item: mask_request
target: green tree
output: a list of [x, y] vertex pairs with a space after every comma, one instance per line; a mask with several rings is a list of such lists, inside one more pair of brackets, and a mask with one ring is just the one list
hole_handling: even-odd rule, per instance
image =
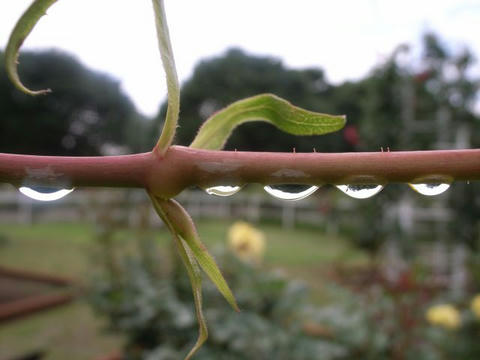
[[[221, 56], [203, 61], [196, 66], [192, 78], [183, 84], [181, 92], [181, 126], [178, 130], [176, 140], [177, 144], [188, 145], [193, 140], [200, 125], [211, 115], [236, 100], [266, 92], [273, 93], [302, 108], [327, 113], [338, 113], [332, 98], [334, 87], [328, 83], [322, 70], [313, 68], [301, 70], [288, 69], [276, 58], [249, 55], [238, 49], [231, 49]], [[293, 137], [265, 123], [247, 123], [239, 128], [228, 141], [226, 149], [273, 151], [291, 151], [295, 147], [297, 151], [312, 151], [314, 147], [321, 150], [347, 150], [348, 146], [339, 132], [325, 136], [307, 136]], [[154, 126], [158, 129], [158, 124], [164, 117], [167, 104], [163, 104]]]
[[[57, 51], [45, 51], [36, 53], [26, 52], [20, 56], [20, 75], [30, 87], [35, 88], [50, 87], [53, 92], [47, 96], [31, 97], [16, 90], [9, 80], [3, 67], [0, 71], [0, 152], [25, 153], [48, 155], [97, 155], [102, 153], [102, 145], [127, 145], [133, 150], [139, 150], [142, 146], [140, 139], [132, 136], [132, 127], [141, 128], [143, 122], [129, 98], [121, 91], [119, 82], [104, 74], [91, 71], [78, 62], [74, 57]], [[0, 52], [0, 60], [3, 64], [3, 53]]]

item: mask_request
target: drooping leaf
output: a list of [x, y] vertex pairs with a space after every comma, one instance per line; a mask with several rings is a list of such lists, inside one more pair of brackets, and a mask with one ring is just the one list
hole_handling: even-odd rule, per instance
[[179, 203], [172, 199], [162, 200], [157, 198], [155, 201], [158, 203], [166, 217], [168, 218], [177, 234], [183, 239], [190, 249], [199, 265], [212, 281], [220, 292], [231, 306], [237, 311], [240, 311], [233, 294], [214, 259], [205, 246], [201, 241], [195, 226], [191, 218], [184, 208]]
[[191, 282], [194, 299], [195, 308], [199, 327], [199, 335], [195, 344], [184, 359], [189, 360], [198, 350], [208, 338], [208, 332], [206, 320], [203, 313], [202, 304], [202, 280], [200, 270], [194, 256], [185, 241], [175, 235], [178, 250], [181, 256]]
[[23, 92], [30, 95], [37, 95], [47, 93], [51, 91], [48, 89], [33, 91], [23, 85], [19, 77], [17, 70], [19, 50], [24, 41], [42, 16], [46, 14], [47, 9], [58, 0], [34, 0], [30, 6], [21, 17], [16, 24], [10, 36], [5, 53], [5, 62], [8, 76], [16, 87]]
[[152, 0], [155, 14], [155, 21], [156, 25], [158, 42], [164, 71], [166, 75], [168, 95], [167, 98], [167, 112], [161, 135], [155, 148], [159, 153], [163, 155], [171, 144], [175, 134], [179, 115], [180, 93], [173, 52], [171, 45], [168, 27], [165, 12], [163, 0]]
[[199, 336], [193, 348], [189, 352], [185, 358], [185, 360], [189, 360], [198, 350], [206, 340], [208, 337], [208, 331], [206, 322], [202, 308], [202, 280], [200, 270], [193, 254], [186, 243], [177, 233], [173, 225], [171, 220], [167, 214], [163, 209], [161, 204], [155, 197], [151, 196], [154, 207], [159, 215], [167, 226], [172, 234], [174, 238], [178, 252], [184, 264], [191, 283], [195, 307], [199, 328]]
[[211, 116], [202, 126], [190, 147], [199, 149], [218, 150], [222, 149], [231, 134], [236, 127], [243, 123], [253, 121], [264, 121], [272, 124], [281, 130], [294, 135], [321, 135], [339, 130], [345, 125], [346, 119], [344, 115], [331, 115], [314, 112], [302, 109], [293, 105], [287, 101], [279, 97], [272, 94], [262, 94], [235, 102]]

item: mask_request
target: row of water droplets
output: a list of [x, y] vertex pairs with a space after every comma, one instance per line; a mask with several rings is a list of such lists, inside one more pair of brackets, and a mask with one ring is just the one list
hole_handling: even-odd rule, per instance
[[[292, 201], [304, 199], [312, 194], [319, 189], [319, 186], [284, 184], [279, 185], [268, 185], [264, 187], [265, 191], [272, 196], [279, 199]], [[336, 185], [337, 188], [350, 197], [358, 199], [367, 199], [379, 193], [385, 186], [378, 184], [346, 184], [344, 185]], [[444, 192], [450, 187], [450, 183], [421, 183], [419, 184], [409, 184], [412, 189], [423, 195], [430, 196], [438, 195]], [[242, 186], [216, 186], [205, 189], [208, 194], [220, 196], [230, 196], [241, 190]]]
[[[290, 184], [283, 184], [281, 185], [268, 185], [264, 187], [264, 190], [273, 197], [284, 200], [292, 201], [304, 199], [312, 194], [319, 189], [319, 186], [300, 185]], [[18, 190], [26, 196], [32, 199], [40, 201], [53, 201], [61, 199], [71, 193], [75, 189], [59, 189], [40, 187], [32, 187], [22, 186]], [[357, 199], [367, 199], [379, 193], [385, 186], [377, 184], [351, 184], [349, 185], [336, 185], [337, 188], [347, 195]], [[414, 190], [421, 194], [428, 196], [438, 195], [444, 192], [450, 187], [450, 183], [423, 183], [421, 184], [409, 184]], [[208, 194], [220, 196], [230, 196], [241, 190], [242, 186], [216, 186], [205, 189]]]

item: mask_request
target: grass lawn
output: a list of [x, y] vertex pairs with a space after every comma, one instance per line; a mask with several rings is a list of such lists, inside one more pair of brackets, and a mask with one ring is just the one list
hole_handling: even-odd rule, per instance
[[[72, 360], [94, 359], [121, 347], [121, 338], [105, 334], [102, 330], [102, 322], [92, 314], [87, 304], [80, 300], [72, 304], [5, 324], [0, 327], [0, 360], [36, 349], [48, 349], [47, 359], [55, 360], [66, 359]], [[65, 276], [85, 282], [95, 262], [95, 254], [94, 227], [84, 224], [36, 224], [31, 226], [11, 225], [0, 225], [0, 232], [7, 240], [0, 244], [0, 265]], [[265, 266], [270, 267], [282, 267], [292, 274], [305, 276], [314, 289], [318, 289], [319, 279], [327, 265], [335, 262], [360, 263], [365, 261], [365, 255], [354, 249], [341, 237], [328, 237], [316, 230], [308, 228], [284, 229], [276, 225], [266, 224], [256, 226], [265, 233], [267, 240], [267, 250], [265, 256]], [[225, 243], [227, 231], [232, 222], [216, 221], [202, 221], [198, 224], [201, 237], [207, 245], [212, 246]], [[117, 233], [117, 241], [127, 247], [135, 236], [132, 231], [122, 230]], [[165, 248], [171, 238], [163, 229], [154, 233], [159, 240], [160, 249]]]
[[[72, 360], [89, 359], [94, 359], [100, 355], [109, 353], [120, 346], [122, 340], [116, 337], [104, 335], [101, 330], [102, 322], [95, 318], [87, 304], [80, 300], [72, 304], [43, 312], [21, 319], [9, 322], [0, 326], [0, 359], [10, 359], [30, 351], [41, 350], [48, 350], [46, 359], [68, 359]], [[81, 281], [85, 279], [85, 275], [91, 264], [88, 256], [92, 246], [93, 230], [89, 226], [77, 224], [36, 224], [31, 226], [17, 225], [0, 225], [0, 234], [7, 239], [0, 247], [0, 265], [5, 266], [68, 277]]]
[[[265, 256], [265, 265], [278, 266], [286, 268], [307, 267], [316, 267], [329, 264], [333, 262], [341, 262], [358, 263], [365, 262], [366, 258], [364, 254], [356, 249], [352, 248], [350, 244], [341, 237], [327, 236], [316, 229], [310, 227], [291, 229], [285, 229], [277, 225], [267, 224], [260, 224], [255, 226], [265, 233], [267, 244]], [[204, 242], [208, 245], [212, 245], [224, 242], [226, 238], [228, 229], [232, 222], [204, 221], [198, 225], [200, 234]]]
[[102, 322], [94, 317], [87, 304], [80, 300], [72, 304], [43, 312], [5, 324], [0, 327], [0, 359], [11, 359], [26, 353], [39, 350], [46, 350], [46, 359], [56, 360], [65, 359], [73, 360], [88, 359], [95, 359], [102, 355], [107, 355], [121, 347], [121, 338], [101, 332]]

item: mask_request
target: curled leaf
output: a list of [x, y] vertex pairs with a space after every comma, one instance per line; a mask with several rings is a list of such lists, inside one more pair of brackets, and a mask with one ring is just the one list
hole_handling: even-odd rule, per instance
[[230, 304], [238, 311], [238, 307], [234, 297], [213, 258], [208, 252], [203, 244], [200, 240], [194, 224], [187, 212], [178, 203], [173, 200], [164, 200], [149, 194], [152, 200], [155, 209], [167, 226], [174, 237], [177, 249], [187, 270], [192, 287], [196, 312], [199, 325], [199, 336], [196, 343], [184, 360], [189, 360], [208, 338], [208, 332], [205, 318], [202, 309], [201, 276], [199, 266], [204, 270]]
[[161, 134], [155, 148], [159, 153], [163, 155], [171, 144], [175, 134], [179, 115], [180, 97], [180, 93], [174, 58], [169, 33], [165, 12], [163, 0], [152, 0], [155, 14], [155, 19], [158, 42], [163, 68], [166, 75], [168, 95], [167, 98], [167, 113]]
[[220, 292], [231, 306], [237, 311], [240, 311], [233, 294], [211, 254], [208, 251], [206, 247], [201, 241], [195, 226], [191, 218], [183, 207], [173, 199], [163, 200], [156, 198], [155, 200], [171, 223], [175, 231], [185, 242], [191, 250], [196, 260], [200, 266], [212, 281]]
[[313, 112], [295, 106], [283, 99], [272, 94], [262, 94], [235, 102], [224, 109], [211, 116], [202, 126], [190, 147], [199, 149], [218, 150], [222, 149], [224, 145], [235, 128], [243, 123], [253, 121], [263, 121], [268, 122], [285, 132], [294, 135], [321, 135], [339, 130], [345, 125], [346, 119], [344, 115], [331, 115]]
[[193, 293], [195, 308], [199, 326], [199, 335], [195, 344], [184, 359], [189, 360], [198, 350], [206, 340], [208, 337], [208, 331], [206, 322], [202, 308], [202, 280], [200, 270], [193, 254], [184, 240], [181, 239], [174, 228], [171, 220], [162, 208], [162, 206], [156, 198], [152, 197], [153, 204], [156, 210], [171, 232], [174, 238], [178, 252], [184, 264], [191, 283]]
[[184, 359], [189, 360], [198, 350], [208, 338], [208, 331], [205, 317], [204, 316], [202, 306], [202, 280], [200, 270], [192, 252], [184, 241], [175, 235], [177, 248], [184, 264], [187, 270], [188, 275], [190, 279], [194, 298], [195, 307], [199, 328], [199, 335], [195, 344]]
[[48, 89], [33, 91], [23, 85], [19, 77], [17, 70], [19, 50], [24, 41], [42, 16], [46, 14], [47, 9], [58, 0], [35, 0], [17, 22], [10, 36], [5, 53], [5, 58], [7, 73], [10, 79], [17, 88], [23, 92], [30, 95], [37, 95], [47, 93], [51, 91]]

